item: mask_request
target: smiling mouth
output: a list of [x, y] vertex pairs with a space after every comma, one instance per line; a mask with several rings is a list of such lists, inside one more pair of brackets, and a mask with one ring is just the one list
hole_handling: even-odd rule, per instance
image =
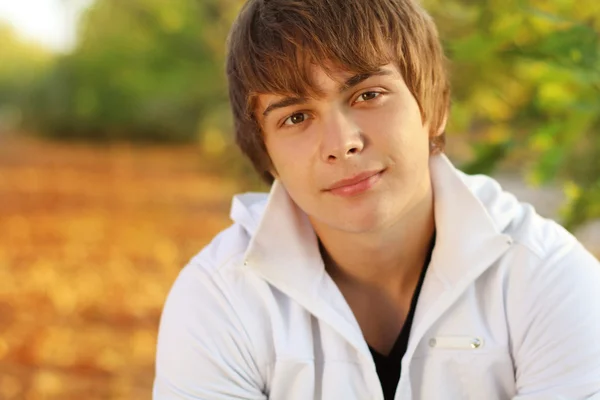
[[380, 179], [385, 170], [378, 170], [376, 171], [370, 171], [362, 173], [350, 178], [341, 180], [335, 183], [325, 190], [327, 192], [338, 196], [347, 197], [357, 195], [365, 192], [372, 188]]

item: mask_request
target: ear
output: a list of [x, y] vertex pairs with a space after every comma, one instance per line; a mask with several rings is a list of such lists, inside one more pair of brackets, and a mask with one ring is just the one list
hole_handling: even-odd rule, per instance
[[446, 111], [444, 115], [441, 123], [434, 135], [429, 137], [429, 141], [430, 153], [432, 155], [442, 153], [445, 146], [445, 136], [443, 136], [446, 128], [448, 117], [448, 112]]
[[449, 111], [446, 111], [443, 118], [442, 122], [438, 130], [435, 135], [435, 136], [439, 136], [443, 134], [445, 132], [447, 124]]

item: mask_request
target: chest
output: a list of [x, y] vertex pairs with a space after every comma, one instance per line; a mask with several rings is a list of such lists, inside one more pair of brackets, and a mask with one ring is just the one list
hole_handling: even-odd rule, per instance
[[403, 296], [392, 296], [382, 291], [376, 292], [375, 291], [362, 293], [345, 293], [342, 291], [355, 318], [364, 338], [368, 345], [381, 354], [386, 355], [391, 351], [402, 332], [406, 329], [410, 329], [410, 325], [412, 318], [411, 300], [413, 292]]
[[[412, 327], [409, 342], [409, 350], [402, 361], [402, 373], [397, 392], [397, 399], [499, 399], [508, 398], [514, 394], [514, 369], [510, 352], [506, 321], [498, 316], [504, 314], [502, 301], [482, 302], [480, 290], [488, 289], [474, 285], [424, 329], [429, 310], [421, 308]], [[364, 346], [354, 346], [346, 335], [327, 321], [317, 317], [291, 301], [286, 307], [286, 316], [276, 322], [272, 332], [273, 338], [269, 365], [265, 369], [266, 384], [270, 399], [382, 399], [383, 395], [374, 364], [363, 337]]]

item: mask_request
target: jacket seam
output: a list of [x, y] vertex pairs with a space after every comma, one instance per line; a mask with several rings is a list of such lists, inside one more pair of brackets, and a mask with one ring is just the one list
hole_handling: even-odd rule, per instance
[[[544, 253], [535, 249], [532, 245], [522, 240], [516, 239], [515, 240], [513, 235], [514, 244], [519, 245], [527, 250], [536, 257], [538, 262], [541, 263], [545, 261], [551, 254]], [[566, 238], [562, 238], [557, 242], [561, 244], [553, 250], [571, 250], [577, 246], [578, 242], [572, 238], [568, 238], [568, 242]]]

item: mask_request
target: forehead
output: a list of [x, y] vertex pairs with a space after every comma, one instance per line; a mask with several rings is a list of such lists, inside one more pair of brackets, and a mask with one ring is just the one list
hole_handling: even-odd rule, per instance
[[309, 68], [310, 82], [312, 87], [307, 89], [308, 96], [303, 96], [293, 93], [259, 93], [255, 95], [255, 112], [260, 115], [272, 104], [287, 99], [295, 99], [302, 98], [306, 100], [313, 98], [322, 98], [342, 93], [359, 83], [374, 76], [385, 76], [394, 79], [403, 79], [397, 67], [391, 63], [382, 66], [373, 71], [360, 73], [349, 71], [346, 69], [313, 65]]

